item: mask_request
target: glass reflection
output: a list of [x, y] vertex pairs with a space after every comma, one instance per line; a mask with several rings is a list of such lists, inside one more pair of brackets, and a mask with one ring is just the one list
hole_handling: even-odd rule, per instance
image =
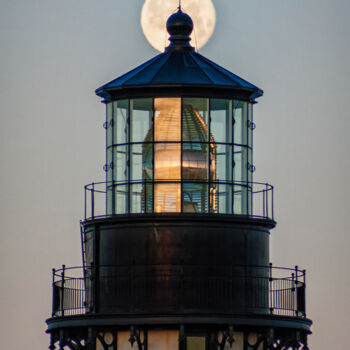
[[160, 184], [156, 181], [174, 180], [178, 182], [181, 178], [181, 145], [178, 143], [166, 143], [164, 142], [181, 141], [181, 98], [159, 98], [154, 101], [155, 111], [154, 141], [163, 141], [164, 143], [157, 143], [154, 146], [154, 178], [155, 182], [154, 189], [154, 210], [156, 213], [167, 212], [181, 212], [181, 183], [174, 183]]
[[106, 129], [107, 150], [106, 155], [106, 178], [109, 183], [107, 187], [107, 214], [135, 213], [190, 212], [198, 213], [249, 214], [252, 208], [251, 186], [246, 183], [252, 181], [252, 154], [253, 134], [250, 125], [252, 121], [252, 105], [244, 101], [202, 98], [150, 98], [113, 101], [107, 104]]

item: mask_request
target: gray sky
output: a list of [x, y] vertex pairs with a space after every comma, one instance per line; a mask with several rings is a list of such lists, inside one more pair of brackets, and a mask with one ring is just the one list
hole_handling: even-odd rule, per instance
[[[81, 265], [79, 221], [83, 214], [83, 185], [104, 178], [104, 108], [94, 93], [95, 88], [133, 68], [156, 54], [143, 37], [139, 23], [139, 18], [143, 0], [0, 0], [0, 158], [1, 162], [0, 183], [0, 330], [2, 349], [46, 349], [50, 340], [44, 333], [51, 306], [51, 268], [63, 264]], [[217, 26], [213, 37], [201, 53], [263, 89], [266, 93], [255, 107], [255, 181], [266, 181], [276, 186], [275, 197], [277, 228], [271, 232], [272, 260], [278, 266], [300, 266], [307, 269], [307, 310], [314, 323], [310, 345], [313, 350], [341, 350], [347, 344], [350, 331], [350, 262], [349, 251], [350, 243], [348, 223], [350, 188], [349, 136], [350, 120], [348, 111], [350, 67], [350, 0], [214, 0], [217, 13]]]

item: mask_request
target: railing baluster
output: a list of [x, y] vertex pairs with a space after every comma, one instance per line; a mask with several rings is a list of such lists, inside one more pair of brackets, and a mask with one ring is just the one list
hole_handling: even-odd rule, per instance
[[52, 300], [52, 317], [54, 317], [56, 312], [56, 294], [55, 277], [55, 269], [52, 269], [52, 293], [53, 291]]
[[95, 206], [94, 199], [94, 183], [92, 183], [91, 192], [91, 216], [92, 220], [94, 217], [94, 211], [95, 213], [94, 206]]
[[61, 315], [63, 318], [64, 314], [64, 297], [65, 281], [65, 265], [62, 265], [61, 280]]

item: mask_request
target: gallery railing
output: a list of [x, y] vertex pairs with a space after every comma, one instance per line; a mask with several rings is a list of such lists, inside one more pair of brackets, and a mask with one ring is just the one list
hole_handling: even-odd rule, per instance
[[[109, 310], [119, 309], [126, 313], [138, 312], [138, 307], [144, 308], [146, 299], [148, 307], [154, 310], [164, 307], [178, 305], [177, 311], [183, 313], [196, 311], [210, 312], [215, 309], [229, 314], [239, 313], [266, 314], [306, 318], [305, 307], [305, 270], [284, 268], [269, 266], [233, 266], [229, 265], [219, 266], [140, 265], [130, 266], [111, 266], [62, 268], [58, 270], [53, 270], [53, 288], [52, 317], [58, 317], [99, 313], [102, 303]], [[106, 300], [110, 300], [110, 304], [106, 304]], [[137, 305], [138, 300], [142, 303]]]
[[[198, 213], [239, 215], [248, 217], [274, 220], [274, 189], [272, 185], [266, 183], [252, 182], [241, 182], [215, 181], [209, 182], [192, 180], [163, 180], [159, 181], [153, 180], [141, 181], [116, 182], [98, 182], [89, 184], [84, 187], [84, 220], [103, 218], [120, 214], [146, 214], [153, 213], [154, 189], [158, 185], [178, 185], [186, 194], [186, 188], [193, 186], [203, 186], [205, 194], [204, 199], [202, 193], [197, 194], [198, 201], [202, 201], [205, 207], [198, 209]], [[118, 195], [126, 197], [122, 212], [106, 207], [110, 206], [113, 207], [115, 203], [120, 202]], [[130, 205], [130, 198], [134, 198], [139, 203], [136, 209]], [[183, 204], [180, 212], [186, 212]]]

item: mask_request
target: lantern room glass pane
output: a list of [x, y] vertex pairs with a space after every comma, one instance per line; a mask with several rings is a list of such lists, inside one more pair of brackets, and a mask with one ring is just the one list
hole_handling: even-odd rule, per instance
[[221, 214], [231, 214], [232, 212], [232, 184], [218, 183], [216, 185], [216, 211], [214, 212]]
[[106, 207], [107, 215], [110, 215], [114, 213], [113, 206], [114, 201], [113, 198], [113, 191], [114, 191], [112, 182], [113, 180], [113, 147], [111, 147], [107, 149], [106, 170], [106, 182], [107, 180], [106, 189], [107, 193], [106, 198]]
[[154, 180], [175, 180], [179, 181], [181, 178], [181, 143], [158, 143], [154, 145]]
[[142, 194], [144, 185], [141, 183], [137, 183], [139, 184], [131, 184], [130, 187], [130, 212], [133, 213], [140, 213], [144, 212], [144, 207], [142, 204]]
[[209, 109], [209, 100], [201, 98], [183, 98], [182, 115], [182, 137], [183, 141], [203, 142], [208, 141], [209, 131], [208, 123], [209, 115], [208, 111]]
[[247, 102], [239, 101], [234, 100], [233, 104], [233, 108], [234, 126], [234, 143], [236, 144], [243, 145], [247, 145], [248, 143], [248, 130], [247, 113], [248, 109], [247, 106]]
[[223, 181], [231, 181], [232, 179], [232, 145], [218, 144], [216, 146], [216, 177], [215, 175], [216, 180]]
[[228, 143], [232, 143], [232, 122], [231, 101], [224, 99], [210, 99], [210, 119], [211, 121], [210, 126], [210, 130], [212, 138], [212, 141], [216, 143], [221, 142]]
[[182, 187], [183, 191], [182, 190], [183, 196], [183, 212], [196, 213], [207, 213], [209, 209], [208, 207], [209, 203], [208, 192], [208, 184], [204, 183], [183, 183]]
[[113, 145], [113, 103], [107, 103], [106, 110], [106, 122], [105, 126], [106, 130], [106, 143], [107, 147], [111, 145]]
[[114, 148], [114, 161], [113, 163], [115, 171], [114, 172], [114, 181], [119, 182], [126, 182], [128, 179], [128, 147], [125, 145], [121, 146], [118, 146]]
[[143, 149], [142, 144], [134, 144], [130, 145], [130, 180], [133, 181], [141, 181], [143, 176], [144, 171], [143, 160], [145, 159], [143, 156], [142, 147]]
[[208, 144], [204, 143], [183, 143], [182, 148], [182, 180], [191, 180], [208, 181]]
[[157, 183], [154, 186], [154, 212], [159, 213], [168, 212], [166, 213], [177, 212], [181, 211], [181, 183], [167, 183], [163, 184]]
[[144, 99], [137, 99], [131, 100], [130, 121], [130, 142], [138, 142], [153, 141], [153, 133], [151, 129], [152, 122], [153, 116], [153, 99], [149, 98]]
[[248, 170], [248, 147], [238, 146], [235, 145], [233, 150], [234, 154], [233, 155], [234, 161], [233, 174], [233, 178], [234, 182], [247, 182]]
[[119, 214], [123, 214], [127, 213], [128, 209], [128, 196], [129, 192], [128, 189], [128, 185], [117, 185], [119, 184], [115, 185], [115, 201], [116, 213]]
[[142, 144], [142, 153], [143, 173], [143, 180], [145, 180], [149, 181], [153, 179], [153, 144], [151, 143], [146, 143]]
[[113, 111], [114, 117], [113, 123], [114, 133], [114, 144], [123, 144], [128, 142], [128, 126], [129, 104], [129, 100], [118, 100], [120, 101], [116, 101], [113, 103], [114, 109], [114, 113]]
[[153, 188], [154, 188], [152, 183], [145, 182], [144, 184], [143, 182], [142, 197], [142, 210], [147, 213], [152, 213], [154, 212], [153, 207]]
[[154, 141], [181, 141], [181, 98], [157, 98], [154, 100], [155, 114], [155, 120]]

